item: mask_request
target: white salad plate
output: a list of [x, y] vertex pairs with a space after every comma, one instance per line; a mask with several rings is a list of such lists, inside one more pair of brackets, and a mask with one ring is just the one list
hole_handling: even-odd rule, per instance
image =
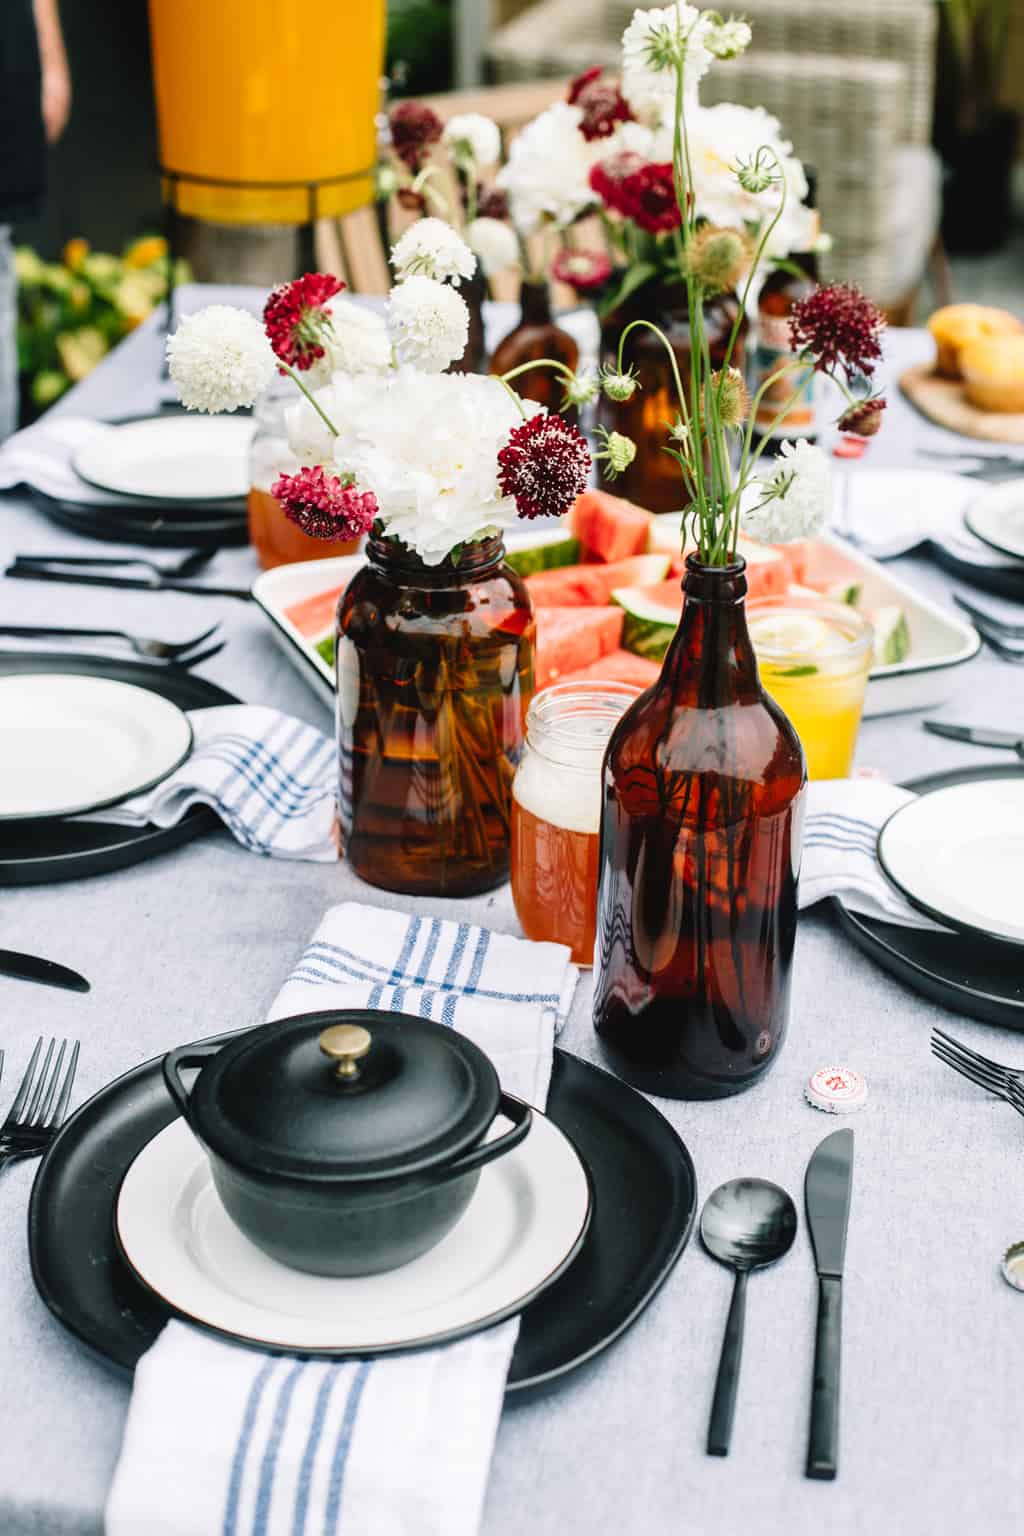
[[176, 704], [145, 688], [108, 679], [58, 672], [0, 677], [0, 821], [63, 817], [99, 810], [153, 787], [177, 768], [191, 752], [193, 737], [188, 717]]
[[942, 924], [980, 936], [1024, 946], [1024, 903], [1021, 899], [1021, 878], [1024, 867], [1024, 775], [1017, 777], [997, 777], [967, 782], [932, 791], [905, 805], [884, 824], [878, 836], [878, 857], [885, 875], [915, 907]]
[[588, 1176], [569, 1139], [536, 1109], [531, 1128], [523, 1143], [482, 1170], [478, 1187], [464, 1215], [438, 1245], [408, 1265], [380, 1274], [348, 1278], [318, 1276], [284, 1266], [249, 1241], [228, 1217], [216, 1193], [207, 1158], [184, 1120], [175, 1120], [149, 1142], [128, 1168], [116, 1204], [116, 1233], [122, 1254], [143, 1283], [178, 1315], [243, 1342], [275, 1348], [328, 1353], [378, 1353], [422, 1347], [467, 1335], [517, 1313], [558, 1278], [579, 1251], [589, 1224], [591, 1200]]
[[1024, 561], [1024, 478], [988, 487], [965, 510], [964, 520], [968, 530], [983, 542], [999, 552]]
[[90, 438], [76, 452], [72, 465], [79, 476], [91, 485], [107, 491], [148, 499], [177, 502], [209, 502], [246, 497], [249, 487], [248, 453], [255, 426], [250, 417], [174, 415], [141, 419], [107, 427]]

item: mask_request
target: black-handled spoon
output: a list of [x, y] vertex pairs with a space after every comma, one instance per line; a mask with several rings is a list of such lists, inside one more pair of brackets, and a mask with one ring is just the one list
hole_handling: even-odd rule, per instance
[[734, 1288], [722, 1346], [708, 1431], [707, 1454], [721, 1456], [728, 1455], [734, 1416], [743, 1341], [747, 1276], [752, 1269], [763, 1267], [782, 1257], [791, 1247], [797, 1231], [797, 1210], [791, 1197], [777, 1185], [761, 1179], [739, 1178], [722, 1185], [709, 1196], [701, 1215], [701, 1238], [710, 1255], [735, 1270]]

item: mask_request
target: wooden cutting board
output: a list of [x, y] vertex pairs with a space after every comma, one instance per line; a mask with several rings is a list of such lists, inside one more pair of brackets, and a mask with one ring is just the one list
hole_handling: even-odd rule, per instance
[[900, 377], [900, 386], [904, 394], [919, 411], [938, 425], [967, 436], [991, 441], [1024, 444], [1024, 413], [997, 413], [980, 410], [967, 400], [961, 382], [943, 377], [933, 372], [929, 366], [917, 365], [906, 370]]

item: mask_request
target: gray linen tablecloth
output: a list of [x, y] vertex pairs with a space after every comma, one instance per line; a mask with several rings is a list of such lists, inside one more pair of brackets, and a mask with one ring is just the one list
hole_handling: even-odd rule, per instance
[[[772, 1076], [756, 1091], [720, 1104], [659, 1103], [693, 1152], [702, 1197], [730, 1176], [760, 1174], [787, 1186], [801, 1206], [801, 1231], [788, 1259], [751, 1281], [745, 1361], [730, 1459], [704, 1455], [707, 1414], [729, 1295], [729, 1277], [693, 1241], [660, 1296], [617, 1346], [542, 1402], [509, 1408], [500, 1427], [484, 1523], [485, 1536], [595, 1532], [625, 1536], [924, 1535], [1021, 1530], [1024, 1514], [1019, 1424], [1024, 1403], [1024, 1300], [998, 1276], [1001, 1251], [1024, 1234], [1024, 1126], [1015, 1114], [932, 1061], [929, 1026], [941, 1022], [995, 1056], [1024, 1062], [1024, 1040], [941, 1011], [892, 981], [844, 940], [826, 913], [801, 921], [789, 1041]], [[257, 859], [224, 835], [207, 838], [154, 862], [97, 880], [0, 892], [0, 944], [52, 956], [85, 972], [94, 988], [86, 998], [0, 979], [0, 1043], [6, 1050], [5, 1107], [37, 1033], [82, 1037], [76, 1103], [128, 1068], [179, 1042], [259, 1020], [327, 905], [348, 898], [406, 905], [359, 882], [347, 868]], [[85, 1352], [48, 1313], [33, 1290], [24, 1235], [33, 1165], [8, 1170], [0, 1188], [0, 1532], [8, 1536], [95, 1536], [120, 1442], [130, 1383]], [[863, 1071], [871, 1101], [855, 1119], [856, 1169], [846, 1284], [841, 1469], [835, 1485], [803, 1479], [814, 1326], [815, 1279], [802, 1208], [802, 1180], [809, 1153], [838, 1122], [805, 1106], [801, 1088], [814, 1068], [839, 1061]], [[329, 729], [328, 715], [282, 657], [255, 609], [227, 600], [3, 582], [0, 612], [7, 621], [109, 622], [166, 638], [186, 637], [219, 618], [230, 643], [202, 672], [247, 700], [277, 706]], [[104, 416], [152, 409], [160, 393], [158, 330], [145, 325], [58, 408]], [[866, 723], [858, 758], [896, 777], [986, 759], [983, 753], [925, 735], [916, 714]], [[954, 674], [945, 718], [1024, 726], [1024, 674], [984, 653]], [[99, 549], [53, 527], [24, 500], [0, 498], [0, 553]], [[892, 389], [884, 434], [870, 447], [870, 464], [914, 464], [916, 446], [952, 446], [953, 438], [919, 420]], [[471, 902], [425, 901], [423, 909], [517, 931], [508, 888]], [[562, 1044], [596, 1060], [585, 979]], [[906, 558], [898, 571], [947, 604], [951, 581], [926, 561]], [[257, 570], [251, 551], [220, 553], [209, 579], [246, 584]], [[889, 339], [889, 371], [929, 354], [923, 332], [896, 332]]]

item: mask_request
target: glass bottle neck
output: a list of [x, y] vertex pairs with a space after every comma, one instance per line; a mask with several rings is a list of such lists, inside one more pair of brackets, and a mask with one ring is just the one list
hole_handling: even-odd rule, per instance
[[546, 282], [532, 282], [525, 279], [521, 285], [520, 295], [521, 317], [521, 324], [538, 325], [546, 325], [552, 323], [552, 315], [549, 290]]
[[682, 619], [666, 656], [664, 675], [672, 680], [675, 701], [696, 708], [717, 708], [731, 703], [756, 702], [761, 696], [755, 653], [748, 631], [744, 604], [747, 588], [744, 559], [740, 558], [728, 566], [707, 566], [692, 555], [687, 558]]
[[396, 583], [420, 587], [443, 588], [468, 586], [491, 575], [500, 565], [504, 555], [504, 543], [500, 534], [460, 545], [455, 559], [451, 554], [437, 565], [427, 565], [420, 556], [399, 540], [371, 534], [367, 542], [366, 552], [369, 565]]

